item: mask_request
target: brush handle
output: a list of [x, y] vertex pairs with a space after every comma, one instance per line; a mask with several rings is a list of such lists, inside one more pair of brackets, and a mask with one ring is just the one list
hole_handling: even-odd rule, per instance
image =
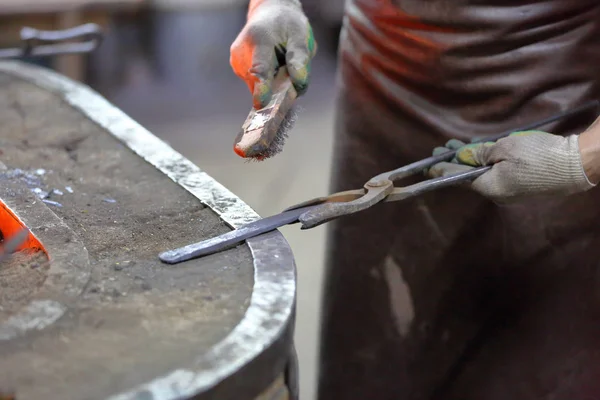
[[272, 88], [273, 94], [273, 98], [267, 106], [273, 105], [277, 104], [277, 100], [274, 98], [278, 97], [283, 96], [283, 97], [290, 96], [295, 100], [297, 93], [293, 85], [286, 67], [282, 65], [278, 70], [273, 80], [273, 84]]

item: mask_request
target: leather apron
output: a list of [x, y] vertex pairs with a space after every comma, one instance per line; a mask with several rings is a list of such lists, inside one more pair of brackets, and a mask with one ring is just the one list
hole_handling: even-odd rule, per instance
[[[466, 189], [450, 188], [402, 202], [384, 204], [329, 224], [327, 272], [323, 307], [319, 399], [436, 400], [529, 400], [533, 399], [600, 400], [600, 189], [564, 198], [538, 199], [501, 207]], [[360, 188], [372, 176], [430, 155], [433, 148], [452, 138], [468, 139], [505, 131], [600, 97], [600, 2], [593, 0], [348, 0], [340, 45], [335, 150], [332, 191]], [[557, 134], [579, 133], [596, 118], [594, 113], [543, 128]]]

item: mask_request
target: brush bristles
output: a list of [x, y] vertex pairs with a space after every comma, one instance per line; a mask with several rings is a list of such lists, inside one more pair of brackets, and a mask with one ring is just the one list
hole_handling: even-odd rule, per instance
[[247, 162], [263, 161], [276, 155], [282, 152], [285, 144], [285, 142], [289, 135], [289, 133], [295, 124], [300, 110], [298, 106], [294, 105], [288, 111], [284, 117], [279, 127], [275, 136], [268, 149], [254, 157], [247, 159]]

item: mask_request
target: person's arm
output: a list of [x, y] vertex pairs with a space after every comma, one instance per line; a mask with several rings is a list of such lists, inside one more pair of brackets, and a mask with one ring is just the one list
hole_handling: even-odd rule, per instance
[[470, 188], [499, 203], [513, 202], [527, 197], [543, 195], [554, 195], [563, 196], [585, 191], [594, 187], [600, 180], [600, 122], [597, 121], [580, 135], [573, 135], [565, 137], [539, 131], [517, 132], [494, 143], [465, 144], [455, 140], [450, 141], [445, 148], [436, 149], [436, 153], [449, 148], [457, 150], [456, 159], [452, 162], [445, 162], [432, 166], [428, 172], [429, 177], [446, 176], [479, 166], [492, 165], [492, 169], [470, 183]]
[[274, 75], [279, 63], [278, 58], [284, 62], [291, 80], [300, 96], [304, 94], [308, 87], [310, 71], [310, 63], [316, 52], [316, 44], [310, 24], [303, 11], [302, 6], [299, 0], [250, 0], [246, 24], [232, 45], [230, 51], [230, 63], [233, 70], [248, 86], [253, 96], [253, 104], [256, 109], [260, 109], [270, 102], [272, 94], [271, 88]]
[[580, 135], [579, 142], [581, 156], [584, 170], [589, 180], [594, 184], [600, 183], [600, 117], [584, 132]]

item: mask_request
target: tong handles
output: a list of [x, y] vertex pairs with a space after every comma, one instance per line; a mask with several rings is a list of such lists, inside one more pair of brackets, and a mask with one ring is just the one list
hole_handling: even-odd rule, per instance
[[394, 189], [391, 194], [384, 199], [384, 202], [391, 202], [404, 200], [425, 193], [443, 188], [460, 185], [474, 180], [492, 168], [491, 166], [483, 166], [468, 171], [457, 173], [452, 175], [444, 176], [427, 180], [411, 185]]
[[[366, 184], [376, 186], [385, 181], [393, 181], [417, 174], [434, 165], [440, 162], [451, 160], [456, 154], [456, 150], [450, 150], [441, 154], [423, 159], [391, 171], [385, 172], [374, 177]], [[515, 132], [531, 130], [539, 128], [542, 126], [591, 110], [600, 106], [600, 101], [594, 100], [569, 110], [558, 113], [544, 119], [539, 120], [515, 129], [509, 130], [488, 138], [482, 138], [472, 142], [477, 143], [492, 141], [496, 141]]]
[[[90, 23], [63, 30], [53, 30], [49, 31], [26, 27], [22, 28], [20, 35], [21, 39], [24, 43], [22, 48], [0, 49], [0, 59], [5, 59], [32, 56], [50, 56], [64, 54], [77, 54], [88, 53], [95, 50], [101, 43], [103, 38], [103, 34], [101, 29], [97, 24]], [[77, 42], [68, 42], [74, 40], [81, 40]]]

